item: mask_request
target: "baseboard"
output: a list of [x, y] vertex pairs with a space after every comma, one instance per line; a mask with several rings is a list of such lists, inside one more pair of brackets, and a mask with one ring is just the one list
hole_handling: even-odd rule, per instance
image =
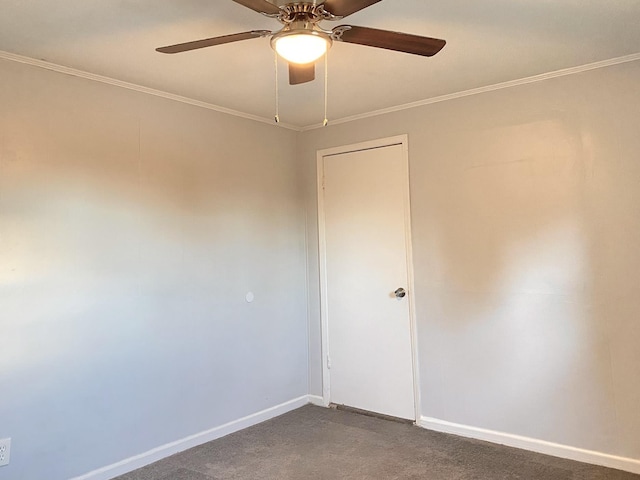
[[308, 395], [308, 399], [311, 404], [318, 406], [325, 407], [326, 405], [322, 396], [312, 395]]
[[113, 464], [74, 478], [70, 480], [108, 480], [143, 467], [167, 457], [185, 450], [217, 439], [281, 415], [313, 402], [309, 395], [303, 396], [222, 425], [161, 446]]
[[453, 423], [428, 417], [421, 417], [419, 426], [431, 430], [490, 442], [562, 458], [621, 470], [633, 473], [640, 474], [640, 459], [634, 459], [616, 456], [608, 454], [554, 443], [536, 439]]

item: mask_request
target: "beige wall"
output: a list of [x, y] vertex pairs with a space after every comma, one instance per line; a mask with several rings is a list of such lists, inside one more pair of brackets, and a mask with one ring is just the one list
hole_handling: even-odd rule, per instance
[[312, 394], [321, 395], [320, 323], [318, 301], [316, 206], [316, 150], [409, 133], [412, 213], [422, 407], [423, 416], [634, 458], [640, 458], [640, 248], [640, 62], [627, 64], [407, 110], [303, 133], [298, 140], [306, 189], [310, 295], [310, 386]]
[[[0, 438], [13, 437], [12, 463], [0, 470], [0, 478], [18, 480], [62, 480], [102, 467], [306, 394], [308, 390], [304, 236], [304, 217], [296, 177], [295, 132], [15, 63], [0, 60]], [[244, 302], [248, 291], [255, 293], [255, 303]]]
[[[318, 149], [409, 133], [422, 409], [426, 416], [640, 459], [640, 321], [640, 252], [640, 135], [640, 64], [636, 62], [297, 134], [286, 130], [10, 62], [0, 61], [0, 437], [13, 436], [12, 464], [0, 470], [0, 478], [69, 478], [307, 393], [321, 394], [320, 325], [318, 305], [315, 156]], [[309, 322], [307, 336], [305, 266], [308, 270]], [[256, 293], [254, 304], [243, 301], [248, 290]]]

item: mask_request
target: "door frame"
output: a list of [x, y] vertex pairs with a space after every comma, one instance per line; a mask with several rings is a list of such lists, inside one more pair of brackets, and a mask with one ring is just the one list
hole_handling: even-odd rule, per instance
[[405, 194], [405, 231], [407, 259], [408, 293], [412, 357], [413, 381], [415, 412], [415, 422], [419, 423], [421, 415], [418, 345], [415, 306], [415, 290], [412, 246], [411, 209], [408, 142], [408, 135], [404, 134], [360, 143], [325, 149], [317, 151], [317, 204], [320, 296], [321, 338], [322, 364], [322, 381], [323, 405], [329, 406], [331, 399], [331, 387], [329, 361], [329, 328], [327, 286], [326, 255], [326, 232], [324, 198], [324, 157], [397, 145], [402, 145], [404, 162]]

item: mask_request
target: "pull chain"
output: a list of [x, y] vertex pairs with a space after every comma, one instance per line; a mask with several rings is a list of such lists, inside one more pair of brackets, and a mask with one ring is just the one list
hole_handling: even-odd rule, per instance
[[275, 70], [275, 116], [274, 118], [277, 125], [280, 122], [279, 111], [279, 92], [278, 69], [278, 55], [275, 51], [274, 62]]
[[325, 79], [324, 92], [324, 117], [323, 126], [325, 127], [329, 124], [328, 115], [328, 58], [328, 50], [325, 54]]

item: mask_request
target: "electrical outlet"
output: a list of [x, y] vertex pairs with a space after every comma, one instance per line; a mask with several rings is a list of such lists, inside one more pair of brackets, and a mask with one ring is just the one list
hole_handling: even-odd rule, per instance
[[11, 438], [5, 439], [0, 439], [0, 467], [3, 466], [8, 465], [10, 460], [10, 456]]

